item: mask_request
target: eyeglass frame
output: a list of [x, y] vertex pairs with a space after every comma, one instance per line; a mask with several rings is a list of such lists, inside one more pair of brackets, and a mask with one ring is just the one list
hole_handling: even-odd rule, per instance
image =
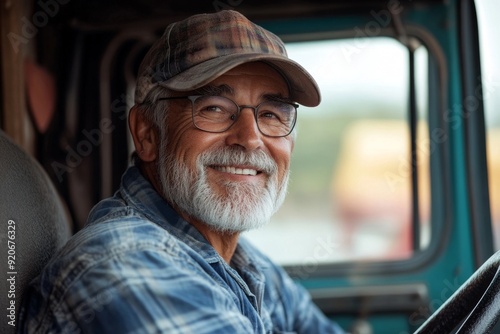
[[[191, 113], [193, 125], [198, 129], [205, 132], [212, 133], [222, 133], [228, 130], [236, 123], [239, 118], [241, 114], [242, 109], [248, 108], [253, 109], [254, 118], [258, 129], [261, 134], [267, 137], [274, 138], [281, 138], [290, 135], [295, 127], [297, 120], [297, 109], [300, 105], [299, 104], [287, 101], [278, 101], [290, 105], [295, 108], [295, 115], [293, 123], [290, 128], [290, 130], [287, 134], [283, 135], [274, 136], [263, 133], [259, 125], [257, 118], [257, 111], [262, 104], [269, 102], [270, 101], [265, 101], [260, 103], [255, 107], [248, 105], [239, 105], [233, 100], [227, 97], [222, 96], [218, 95], [185, 95], [187, 96], [166, 97], [158, 98], [157, 101], [166, 100], [182, 99], [186, 98], [191, 101]], [[235, 120], [225, 129], [220, 131], [211, 131], [202, 129], [196, 124], [195, 119], [195, 113], [194, 104], [197, 99], [205, 96], [209, 96], [222, 97], [232, 102], [237, 108], [237, 116]]]

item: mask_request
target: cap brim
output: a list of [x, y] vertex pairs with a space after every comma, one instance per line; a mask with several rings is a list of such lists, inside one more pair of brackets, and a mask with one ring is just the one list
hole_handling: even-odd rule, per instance
[[287, 82], [289, 86], [291, 97], [294, 101], [305, 106], [312, 107], [319, 105], [321, 99], [320, 92], [316, 82], [308, 72], [299, 64], [283, 56], [266, 54], [232, 54], [211, 59], [190, 68], [166, 81], [160, 82], [157, 84], [176, 91], [191, 91], [203, 87], [221, 75], [234, 68], [242, 64], [257, 61], [265, 62], [277, 70], [284, 78]]

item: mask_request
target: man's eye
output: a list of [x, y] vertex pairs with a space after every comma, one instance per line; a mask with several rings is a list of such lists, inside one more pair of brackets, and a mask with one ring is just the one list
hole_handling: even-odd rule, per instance
[[214, 106], [207, 106], [202, 108], [201, 111], [204, 112], [224, 112], [224, 108], [223, 110], [220, 106], [212, 105]]
[[262, 113], [261, 113], [260, 117], [263, 118], [274, 119], [272, 118], [276, 119], [279, 119], [279, 115], [278, 115], [275, 113], [270, 111], [266, 111]]

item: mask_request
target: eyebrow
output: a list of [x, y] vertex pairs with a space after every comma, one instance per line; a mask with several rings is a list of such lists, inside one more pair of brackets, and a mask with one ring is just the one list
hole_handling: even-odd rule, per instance
[[[209, 84], [194, 91], [196, 94], [205, 95], [234, 95], [234, 91], [233, 88], [226, 84], [216, 85]], [[295, 103], [291, 98], [287, 96], [283, 96], [282, 94], [278, 93], [274, 94], [271, 93], [267, 94], [262, 94], [262, 99], [268, 101], [280, 101], [290, 103]]]
[[282, 96], [284, 95], [277, 93], [279, 94], [263, 94], [262, 96], [264, 100], [269, 101], [277, 101], [290, 103], [294, 103], [294, 101], [290, 98], [287, 96]]
[[223, 94], [234, 95], [234, 90], [229, 86], [225, 84], [220, 85], [218, 86], [209, 84], [207, 85], [202, 87], [194, 91], [202, 95], [221, 95]]

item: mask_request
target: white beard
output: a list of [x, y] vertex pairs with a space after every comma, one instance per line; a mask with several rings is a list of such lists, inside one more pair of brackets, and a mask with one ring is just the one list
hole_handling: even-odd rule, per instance
[[[214, 230], [228, 232], [241, 232], [260, 227], [268, 223], [272, 216], [284, 202], [289, 176], [288, 172], [280, 185], [278, 185], [278, 176], [276, 163], [262, 151], [247, 153], [242, 150], [229, 147], [204, 152], [196, 159], [196, 172], [192, 171], [182, 162], [176, 160], [174, 152], [170, 154], [164, 139], [160, 149], [158, 169], [162, 194], [165, 199], [188, 215], [208, 225]], [[220, 195], [210, 186], [207, 179], [206, 171], [209, 165], [249, 165], [265, 173], [268, 177], [265, 187], [247, 183], [226, 181], [223, 185], [227, 194]]]

